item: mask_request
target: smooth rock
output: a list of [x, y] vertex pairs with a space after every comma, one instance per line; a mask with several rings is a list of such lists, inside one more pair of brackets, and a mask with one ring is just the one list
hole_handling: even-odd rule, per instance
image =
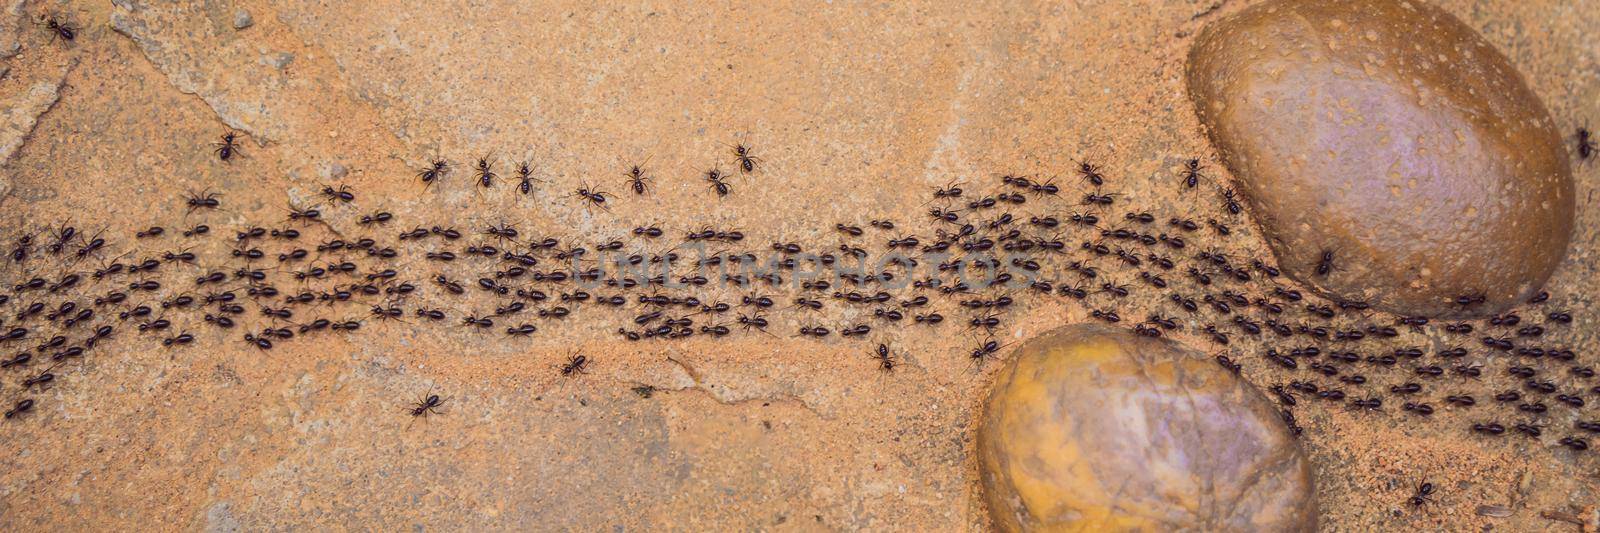
[[[1284, 272], [1334, 300], [1369, 301], [1379, 309], [1401, 314], [1443, 317], [1482, 316], [1502, 310], [1538, 290], [1564, 257], [1574, 222], [1574, 187], [1567, 155], [1549, 113], [1508, 60], [1471, 28], [1441, 9], [1415, 0], [1275, 0], [1256, 5], [1206, 27], [1188, 56], [1188, 88], [1200, 118], [1272, 247]], [[1483, 298], [1482, 303], [1456, 304], [1462, 296]]]
[[983, 495], [996, 527], [1006, 531], [1073, 530], [1315, 530], [1317, 517], [1312, 468], [1272, 402], [1256, 389], [1201, 354], [1169, 340], [1144, 338], [1124, 329], [1090, 324], [1062, 327], [1025, 342], [997, 377], [986, 403], [977, 439]]
[[241, 30], [249, 27], [253, 25], [253, 18], [249, 11], [241, 8], [235, 11], [232, 22], [234, 29]]

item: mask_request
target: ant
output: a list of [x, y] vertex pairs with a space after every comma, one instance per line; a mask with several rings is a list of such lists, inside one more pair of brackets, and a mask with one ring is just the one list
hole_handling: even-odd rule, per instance
[[222, 161], [228, 161], [235, 155], [241, 154], [240, 147], [237, 141], [237, 132], [233, 131], [229, 131], [221, 136], [221, 142], [213, 143], [216, 147], [214, 151]]
[[1207, 224], [1213, 228], [1216, 233], [1222, 236], [1226, 236], [1230, 235], [1232, 230], [1227, 225], [1220, 223], [1214, 219], [1208, 219]]
[[199, 193], [192, 193], [185, 199], [190, 212], [196, 209], [205, 208], [215, 209], [220, 207], [220, 201], [217, 199], [218, 193], [211, 193], [203, 190]]
[[54, 230], [52, 238], [54, 242], [46, 247], [47, 251], [52, 254], [59, 254], [64, 250], [67, 245], [71, 243], [74, 237], [80, 236], [77, 229], [73, 226], [68, 225], [64, 225], [60, 229]]
[[886, 344], [880, 343], [871, 355], [873, 359], [877, 360], [879, 369], [885, 372], [892, 372], [896, 363], [896, 358], [889, 348]]
[[1059, 193], [1059, 187], [1054, 184], [1053, 180], [1045, 182], [1033, 184], [1030, 188], [1032, 192], [1036, 194], [1054, 196]]
[[1224, 201], [1224, 206], [1229, 213], [1236, 215], [1242, 213], [1242, 208], [1236, 198], [1236, 193], [1232, 187], [1224, 190], [1222, 194]]
[[432, 183], [442, 178], [449, 171], [448, 162], [443, 158], [432, 160], [429, 166], [420, 171], [417, 175], [425, 183], [425, 187], [433, 185]]
[[1192, 189], [1196, 188], [1199, 180], [1204, 175], [1200, 172], [1203, 166], [1199, 158], [1194, 158], [1186, 161], [1181, 175], [1184, 184], [1187, 188]]
[[602, 208], [606, 208], [605, 203], [607, 199], [606, 196], [607, 193], [599, 191], [594, 191], [586, 186], [578, 188], [575, 194], [592, 206], [598, 206]]
[[758, 314], [751, 316], [746, 316], [741, 314], [738, 319], [738, 323], [746, 330], [753, 328], [764, 332], [768, 324], [768, 320], [764, 317]]
[[1002, 346], [995, 340], [989, 340], [984, 343], [970, 352], [969, 357], [975, 362], [981, 362], [986, 358], [997, 353]]
[[934, 194], [934, 198], [938, 199], [949, 198], [958, 198], [963, 194], [963, 190], [959, 185], [961, 184], [953, 181], [941, 188], [936, 188]]
[[1104, 179], [1100, 171], [1099, 167], [1087, 161], [1080, 161], [1078, 171], [1082, 177], [1096, 187], [1103, 185]]
[[831, 332], [826, 327], [818, 326], [813, 327], [807, 326], [802, 326], [799, 330], [798, 336], [809, 336], [822, 337], [826, 336]]
[[1334, 250], [1324, 249], [1321, 253], [1320, 260], [1315, 270], [1316, 275], [1320, 277], [1326, 277], [1334, 268]]
[[493, 181], [498, 175], [492, 171], [492, 164], [489, 160], [490, 156], [485, 156], [477, 160], [475, 168], [480, 186], [487, 188], [492, 187]]
[[519, 182], [518, 189], [522, 194], [527, 195], [531, 194], [532, 186], [532, 181], [543, 181], [532, 178], [532, 171], [528, 162], [523, 162], [519, 164], [516, 172], [520, 180]]
[[1419, 507], [1425, 504], [1434, 502], [1431, 497], [1435, 490], [1434, 484], [1428, 482], [1422, 482], [1416, 489], [1413, 495], [1408, 498], [1407, 503], [1414, 507]]
[[31, 410], [35, 402], [33, 399], [25, 399], [20, 401], [11, 409], [6, 411], [3, 418], [10, 419], [27, 412]]
[[1114, 201], [1113, 194], [1100, 194], [1090, 193], [1085, 195], [1082, 205], [1111, 205]]
[[301, 220], [309, 222], [319, 220], [321, 215], [320, 210], [314, 207], [308, 208], [299, 208], [291, 203], [288, 207], [289, 213], [288, 220], [292, 221]]
[[381, 211], [370, 215], [363, 215], [358, 222], [359, 225], [384, 224], [393, 219], [393, 214], [385, 211]]
[[407, 408], [411, 416], [416, 417], [425, 416], [429, 414], [443, 414], [438, 409], [446, 400], [434, 394], [429, 394], [421, 400], [416, 402], [413, 406]]
[[576, 374], [587, 374], [587, 366], [590, 360], [587, 356], [580, 354], [574, 354], [569, 356], [566, 362], [560, 368], [561, 375], [566, 376], [572, 376]]
[[1597, 153], [1597, 145], [1592, 132], [1586, 127], [1579, 127], [1576, 132], [1577, 148], [1580, 160], [1589, 160]]
[[730, 191], [729, 185], [724, 181], [724, 177], [719, 169], [710, 169], [705, 174], [705, 179], [710, 182], [713, 189], [720, 197], [724, 197], [728, 195]]
[[331, 201], [351, 202], [355, 199], [355, 195], [350, 191], [348, 185], [341, 185], [336, 189], [331, 186], [323, 186], [321, 193]]
[[179, 335], [161, 340], [163, 345], [163, 346], [186, 345], [192, 343], [194, 340], [194, 336], [186, 332], [181, 332]]
[[494, 236], [501, 241], [510, 240], [514, 243], [519, 233], [514, 227], [508, 224], [503, 223], [498, 226], [489, 225], [483, 234]]
[[756, 162], [760, 160], [752, 155], [752, 149], [746, 146], [741, 143], [736, 145], [733, 150], [737, 163], [741, 171], [747, 174], [754, 172], [756, 169]]
[[242, 336], [244, 341], [255, 346], [260, 350], [269, 350], [274, 346], [265, 332], [261, 337], [250, 333], [246, 333]]
[[76, 259], [81, 260], [91, 255], [98, 257], [97, 253], [106, 243], [105, 239], [101, 238], [98, 233], [90, 239], [75, 253]]
[[626, 184], [638, 195], [642, 195], [646, 193], [648, 183], [651, 179], [640, 165], [633, 165], [626, 175], [628, 178]]
[[1462, 307], [1471, 307], [1486, 302], [1486, 296], [1482, 293], [1472, 293], [1458, 296], [1453, 300], [1455, 304]]
[[53, 38], [60, 38], [67, 41], [71, 41], [75, 40], [76, 34], [76, 29], [71, 23], [58, 20], [54, 15], [46, 15], [40, 17], [45, 20], [44, 24], [53, 34]]

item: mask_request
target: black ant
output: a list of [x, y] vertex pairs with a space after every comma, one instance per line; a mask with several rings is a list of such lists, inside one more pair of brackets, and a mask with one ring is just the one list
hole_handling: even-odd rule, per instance
[[416, 402], [413, 406], [407, 408], [411, 416], [416, 417], [425, 416], [429, 414], [443, 414], [438, 409], [446, 400], [434, 394], [430, 394], [421, 400]]
[[892, 372], [896, 363], [896, 358], [889, 348], [886, 344], [880, 343], [871, 355], [873, 359], [877, 360], [880, 370], [887, 372]]
[[1092, 227], [1098, 224], [1099, 220], [1098, 216], [1093, 214], [1086, 214], [1074, 213], [1070, 216], [1070, 220], [1074, 223]]
[[561, 375], [566, 376], [572, 376], [576, 374], [587, 374], [587, 366], [590, 361], [587, 356], [580, 354], [575, 354], [569, 356], [566, 362], [560, 368]]
[[648, 182], [652, 180], [646, 174], [645, 170], [639, 165], [633, 165], [630, 170], [626, 173], [627, 178], [627, 185], [638, 195], [643, 195], [647, 190]]
[[346, 185], [341, 185], [336, 189], [331, 186], [323, 186], [321, 194], [331, 201], [339, 201], [347, 203], [354, 201], [355, 196]]
[[997, 341], [989, 340], [984, 343], [970, 352], [969, 357], [975, 362], [980, 362], [988, 357], [998, 353], [999, 349], [1002, 347]]
[[1320, 277], [1326, 277], [1334, 268], [1334, 251], [1325, 249], [1321, 253], [1320, 260], [1314, 272]]
[[741, 143], [736, 145], [733, 150], [737, 163], [741, 171], [747, 174], [755, 171], [756, 167], [756, 162], [760, 160], [752, 155], [751, 147], [747, 147]]
[[819, 326], [812, 327], [810, 326], [802, 326], [799, 330], [798, 336], [809, 336], [822, 337], [827, 336], [831, 331], [825, 327]]
[[358, 222], [359, 225], [384, 224], [392, 220], [393, 216], [390, 212], [382, 211], [367, 215], [363, 215]]
[[314, 207], [310, 208], [299, 208], [291, 203], [288, 207], [289, 213], [288, 220], [293, 221], [299, 220], [308, 222], [320, 220], [321, 213], [320, 210]]
[[1214, 219], [1208, 219], [1207, 222], [1209, 226], [1211, 226], [1216, 233], [1222, 236], [1226, 236], [1230, 235], [1232, 230], [1226, 225], [1219, 222]]
[[233, 131], [229, 131], [221, 136], [221, 142], [213, 143], [216, 147], [214, 151], [222, 161], [229, 161], [233, 156], [241, 153], [239, 144], [237, 142], [237, 132]]
[[1099, 167], [1087, 161], [1080, 161], [1078, 171], [1082, 177], [1096, 187], [1103, 185], [1104, 179], [1100, 171]]
[[730, 191], [729, 185], [724, 181], [724, 177], [719, 169], [710, 169], [705, 174], [705, 179], [710, 182], [713, 189], [720, 197], [724, 197], [728, 195]]
[[163, 339], [162, 342], [163, 346], [186, 345], [192, 343], [194, 340], [194, 336], [186, 332], [181, 332], [179, 335]]
[[1199, 158], [1194, 158], [1186, 161], [1181, 175], [1185, 186], [1190, 189], [1196, 188], [1199, 180], [1204, 175], [1200, 172], [1203, 166]]
[[106, 242], [104, 238], [99, 237], [97, 232], [97, 235], [90, 239], [75, 253], [76, 259], [81, 260], [91, 255], [96, 255], [99, 250], [105, 246]]
[[493, 186], [493, 181], [498, 175], [492, 171], [492, 164], [489, 159], [490, 155], [477, 159], [475, 168], [479, 185], [485, 188], [489, 188]]
[[3, 418], [10, 419], [16, 417], [31, 410], [35, 402], [33, 399], [25, 399], [20, 401], [11, 409], [6, 411]]
[[491, 225], [487, 227], [484, 234], [494, 236], [502, 241], [507, 240], [515, 241], [519, 234], [515, 228], [507, 224], [503, 223], [498, 226]]
[[606, 196], [606, 192], [594, 191], [585, 186], [577, 189], [575, 194], [592, 206], [598, 206], [605, 209]]
[[220, 207], [220, 201], [217, 199], [218, 193], [210, 193], [204, 190], [199, 193], [191, 193], [186, 199], [187, 205], [190, 211], [201, 208], [209, 208], [214, 209]]
[[1041, 195], [1056, 196], [1059, 192], [1059, 187], [1052, 182], [1054, 181], [1048, 181], [1046, 182], [1033, 184], [1030, 189], [1033, 193]]
[[738, 322], [744, 329], [749, 329], [753, 328], [764, 332], [766, 328], [769, 324], [767, 319], [759, 314], [752, 316], [739, 315]]
[[1224, 189], [1223, 195], [1224, 201], [1224, 206], [1229, 213], [1237, 215], [1241, 213], [1242, 209], [1236, 198], [1236, 193], [1232, 188]]
[[1458, 296], [1453, 300], [1455, 304], [1462, 307], [1471, 307], [1486, 302], [1486, 295], [1479, 293], [1473, 293], [1471, 294], [1465, 294]]
[[1597, 153], [1597, 144], [1591, 131], [1586, 127], [1579, 127], [1576, 132], [1577, 146], [1577, 150], [1581, 160], [1589, 160]]
[[516, 171], [520, 181], [519, 182], [518, 189], [522, 194], [527, 195], [531, 194], [533, 181], [543, 181], [532, 178], [532, 171], [528, 162], [521, 162]]
[[431, 161], [429, 166], [418, 172], [418, 177], [425, 183], [425, 187], [430, 186], [434, 182], [442, 178], [449, 170], [447, 161], [441, 158]]
[[1432, 503], [1431, 495], [1435, 492], [1435, 486], [1429, 482], [1422, 482], [1416, 489], [1413, 495], [1408, 498], [1407, 503], [1414, 507], [1419, 507], [1428, 503]]
[[964, 193], [958, 182], [952, 182], [941, 188], [935, 188], [934, 197], [939, 199], [946, 198], [958, 198]]
[[57, 37], [67, 41], [71, 41], [75, 40], [76, 34], [76, 29], [71, 23], [58, 20], [54, 15], [40, 16], [45, 20], [44, 24], [53, 34], [53, 38]]

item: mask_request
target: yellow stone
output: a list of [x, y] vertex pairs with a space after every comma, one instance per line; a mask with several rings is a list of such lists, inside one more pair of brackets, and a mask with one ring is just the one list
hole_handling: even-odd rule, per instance
[[1072, 325], [1048, 332], [1021, 345], [997, 378], [986, 403], [977, 441], [984, 498], [996, 527], [1005, 531], [1209, 530], [1315, 530], [1316, 521], [1315, 490], [1310, 466], [1274, 404], [1261, 393], [1202, 354], [1170, 341], [1141, 337], [1125, 329], [1096, 325]]

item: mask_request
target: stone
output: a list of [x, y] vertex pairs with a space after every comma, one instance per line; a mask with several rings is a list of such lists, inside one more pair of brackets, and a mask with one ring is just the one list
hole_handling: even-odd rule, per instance
[[253, 18], [247, 10], [241, 8], [235, 11], [233, 18], [233, 25], [234, 29], [239, 30], [245, 29], [253, 25]]
[[[48, 79], [35, 82], [25, 91], [0, 99], [0, 131], [0, 166], [8, 164], [30, 136], [38, 122], [39, 117], [56, 104], [60, 97], [60, 89], [63, 79]], [[0, 175], [0, 199], [11, 191], [12, 184], [9, 174]]]
[[1311, 466], [1272, 402], [1243, 380], [1197, 352], [1172, 341], [1139, 336], [1126, 329], [1088, 324], [1067, 326], [1041, 334], [1018, 347], [1010, 362], [998, 374], [985, 404], [977, 438], [982, 493], [995, 526], [1004, 531], [1069, 530], [1315, 530], [1318, 516]]
[[24, 19], [23, 8], [24, 0], [0, 0], [0, 59], [7, 59], [14, 56], [20, 52], [21, 47], [19, 39], [19, 34], [24, 25]]
[[348, 169], [342, 162], [333, 162], [323, 166], [320, 170], [320, 177], [324, 180], [335, 180], [345, 178], [348, 174]]
[[[1335, 301], [1365, 301], [1396, 314], [1442, 317], [1482, 316], [1501, 311], [1537, 291], [1563, 259], [1574, 224], [1574, 186], [1565, 150], [1550, 114], [1505, 56], [1453, 15], [1423, 2], [1391, 0], [1275, 0], [1253, 6], [1206, 27], [1191, 49], [1187, 69], [1188, 91], [1200, 118], [1285, 273]], [[1479, 303], [1456, 304], [1462, 296]]]
[[266, 63], [276, 69], [281, 70], [287, 67], [295, 59], [295, 54], [288, 52], [278, 52], [268, 55], [265, 59]]

